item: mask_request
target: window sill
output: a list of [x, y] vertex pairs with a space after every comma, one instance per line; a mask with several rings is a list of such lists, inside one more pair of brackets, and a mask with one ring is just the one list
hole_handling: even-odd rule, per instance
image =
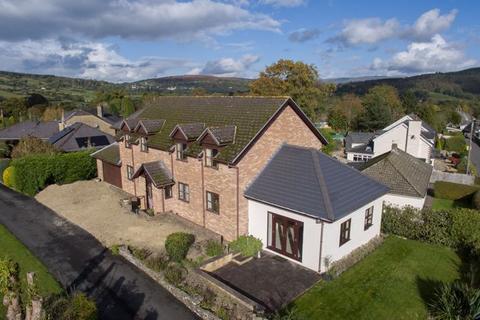
[[177, 200], [187, 203], [189, 203], [189, 200], [180, 199], [180, 198]]
[[373, 224], [369, 224], [371, 225], [368, 225], [364, 227], [364, 231], [368, 230], [369, 228], [373, 226]]
[[220, 212], [219, 211], [215, 211], [207, 208], [206, 211], [207, 211], [213, 214], [220, 215]]
[[349, 242], [351, 239], [346, 239], [348, 240], [341, 241], [339, 245], [339, 247], [340, 247]]

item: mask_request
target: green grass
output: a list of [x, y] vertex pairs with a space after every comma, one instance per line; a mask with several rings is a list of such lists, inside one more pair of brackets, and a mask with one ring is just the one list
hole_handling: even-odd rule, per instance
[[410, 240], [406, 240], [390, 236], [376, 251], [333, 281], [327, 282], [322, 281], [293, 303], [292, 306], [299, 319], [427, 319], [426, 299], [431, 297], [434, 285], [441, 281], [452, 281], [459, 277], [459, 271], [460, 259], [455, 252], [446, 247], [436, 246]]
[[435, 210], [449, 209], [456, 208], [472, 208], [470, 201], [460, 200], [452, 200], [448, 199], [434, 198], [432, 205], [432, 209]]
[[[22, 288], [25, 288], [26, 284], [26, 273], [32, 271], [36, 272], [38, 289], [40, 294], [45, 295], [62, 292], [62, 290], [59, 284], [48, 271], [44, 265], [18, 240], [2, 225], [0, 223], [0, 258], [8, 257], [20, 264], [21, 280]], [[0, 319], [4, 319], [5, 311], [2, 301], [4, 297], [0, 295]]]

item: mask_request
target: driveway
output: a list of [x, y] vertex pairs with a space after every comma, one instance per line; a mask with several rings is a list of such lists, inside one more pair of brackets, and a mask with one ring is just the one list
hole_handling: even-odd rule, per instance
[[183, 231], [195, 234], [197, 242], [201, 242], [219, 236], [211, 232], [177, 216], [167, 214], [163, 214], [152, 217], [140, 217], [132, 213], [129, 208], [120, 206], [121, 200], [132, 196], [107, 183], [92, 181], [79, 181], [71, 184], [61, 185], [51, 185], [37, 195], [36, 200], [53, 210], [58, 214], [89, 232], [108, 247], [115, 244], [129, 244], [139, 247], [145, 247], [155, 251], [163, 250], [166, 237], [173, 232]]
[[82, 229], [60, 217], [56, 213], [37, 202], [36, 200], [17, 193], [0, 184], [0, 223], [4, 225], [41, 260], [56, 279], [68, 290], [79, 290], [85, 292], [97, 301], [101, 319], [113, 320], [134, 319], [146, 319], [150, 320], [161, 319], [199, 319], [168, 292], [135, 267], [119, 256], [114, 256], [98, 241], [91, 235]]
[[[472, 148], [470, 156], [471, 156], [471, 161], [475, 167], [479, 170], [480, 170], [480, 147], [478, 143], [479, 142], [472, 141]], [[467, 138], [467, 145], [469, 144], [469, 140]]]

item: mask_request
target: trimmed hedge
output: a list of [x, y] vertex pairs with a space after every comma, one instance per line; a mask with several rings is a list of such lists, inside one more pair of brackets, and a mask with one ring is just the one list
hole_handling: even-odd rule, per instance
[[186, 256], [191, 246], [195, 240], [195, 236], [192, 234], [181, 232], [177, 232], [170, 234], [167, 238], [165, 242], [165, 248], [167, 253], [169, 257], [172, 261], [181, 262]]
[[96, 160], [90, 156], [91, 151], [83, 151], [71, 153], [47, 155], [35, 155], [13, 160], [11, 164], [15, 169], [13, 187], [17, 190], [31, 196], [42, 190], [50, 184], [66, 184], [81, 180], [89, 180], [96, 176]]
[[446, 199], [451, 200], [456, 200], [467, 199], [471, 197], [474, 193], [480, 189], [480, 186], [474, 185], [466, 185], [443, 181], [438, 181], [434, 183], [434, 194], [436, 198]]
[[467, 209], [431, 210], [417, 210], [410, 207], [402, 209], [394, 207], [385, 207], [382, 218], [382, 232], [401, 236], [409, 239], [447, 246], [454, 248], [461, 249], [467, 247], [475, 250], [480, 254], [480, 213], [476, 210]]
[[229, 248], [234, 252], [239, 252], [244, 256], [256, 256], [258, 252], [262, 250], [263, 245], [260, 239], [258, 239], [252, 236], [239, 236], [238, 239], [230, 243]]

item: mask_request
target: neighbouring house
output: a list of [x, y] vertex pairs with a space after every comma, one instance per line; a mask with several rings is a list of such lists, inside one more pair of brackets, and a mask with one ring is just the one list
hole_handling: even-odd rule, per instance
[[328, 142], [324, 138], [293, 100], [287, 97], [185, 97], [163, 96], [157, 97], [152, 105], [141, 110], [124, 120], [120, 126], [121, 136], [118, 145], [108, 147], [94, 154], [100, 178], [106, 181], [117, 180], [120, 171], [121, 181], [116, 183], [124, 190], [138, 197], [143, 208], [152, 209], [155, 213], [171, 211], [197, 224], [223, 235], [228, 241], [248, 233], [248, 201], [243, 195], [246, 188], [282, 144], [286, 143], [319, 149]]
[[374, 158], [359, 167], [360, 171], [390, 188], [390, 192], [385, 198], [385, 203], [395, 206], [401, 207], [410, 206], [418, 209], [422, 209], [424, 205], [431, 176], [432, 175], [433, 167], [422, 160], [416, 158], [400, 149], [394, 145], [391, 151]]
[[348, 161], [355, 162], [364, 162], [390, 151], [393, 144], [397, 145], [399, 149], [403, 150], [416, 158], [423, 159], [425, 162], [430, 163], [434, 148], [436, 133], [434, 129], [415, 115], [411, 114], [403, 117], [381, 130], [372, 133], [358, 132], [349, 133], [345, 139], [345, 151]]
[[17, 123], [0, 131], [0, 141], [4, 141], [8, 144], [14, 145], [23, 138], [29, 136], [38, 138], [46, 141], [53, 135], [59, 132], [59, 127], [58, 122], [54, 121], [41, 122], [39, 121], [26, 121]]
[[325, 272], [331, 262], [341, 259], [357, 248], [379, 235], [384, 197], [390, 191], [387, 187], [371, 178], [315, 149], [289, 145], [283, 145], [244, 193], [248, 201], [248, 218], [249, 233], [262, 240], [265, 249], [277, 253], [318, 272]]
[[115, 137], [102, 131], [98, 128], [95, 128], [80, 122], [76, 122], [66, 127], [62, 130], [52, 136], [47, 141], [61, 151], [68, 152], [73, 152], [87, 149], [96, 148], [96, 149], [105, 147], [115, 142]]
[[107, 113], [104, 110], [103, 105], [99, 104], [95, 110], [91, 110], [77, 109], [65, 112], [62, 116], [60, 123], [60, 130], [73, 124], [78, 122], [83, 123], [91, 127], [96, 128], [108, 134], [113, 136], [116, 134], [116, 130], [112, 126], [121, 121], [120, 117]]

